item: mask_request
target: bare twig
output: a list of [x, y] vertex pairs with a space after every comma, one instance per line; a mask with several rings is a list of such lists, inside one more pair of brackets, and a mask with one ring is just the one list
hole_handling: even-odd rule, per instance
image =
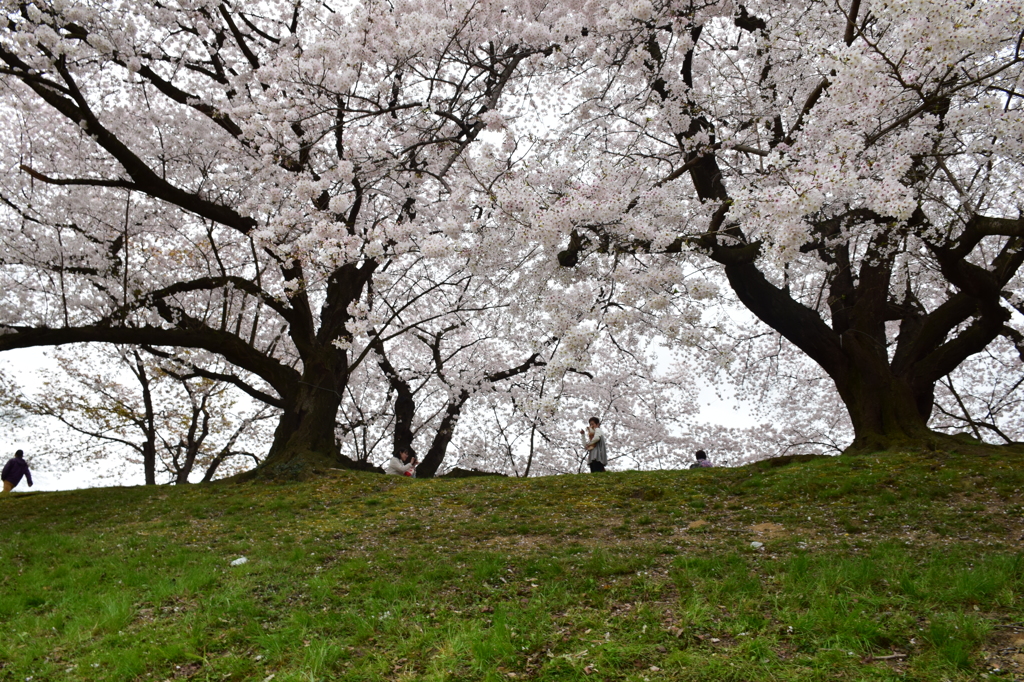
[[895, 660], [907, 658], [908, 655], [904, 653], [893, 653], [893, 654], [882, 656], [868, 656], [864, 659], [866, 662]]

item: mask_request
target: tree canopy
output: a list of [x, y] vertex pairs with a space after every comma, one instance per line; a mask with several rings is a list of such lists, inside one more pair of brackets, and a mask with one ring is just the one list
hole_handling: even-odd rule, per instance
[[[859, 448], [930, 437], [937, 398], [943, 415], [970, 412], [950, 377], [980, 354], [995, 354], [1017, 373], [1024, 350], [1020, 268], [1024, 258], [1021, 9], [1009, 0], [972, 3], [715, 1], [595, 3], [360, 1], [341, 6], [314, 2], [34, 3], [9, 0], [0, 37], [0, 105], [11, 124], [0, 130], [2, 226], [0, 349], [80, 343], [141, 344], [171, 356], [186, 348], [194, 376], [228, 382], [282, 415], [261, 472], [282, 477], [345, 462], [338, 445], [388, 416], [392, 449], [410, 441], [415, 410], [428, 409], [439, 436], [430, 442], [436, 471], [467, 402], [474, 395], [548, 390], [556, 408], [573, 377], [597, 378], [595, 359], [617, 353], [648, 369], [658, 358], [637, 351], [654, 340], [714, 370], [728, 365], [726, 349], [741, 335], [720, 313], [721, 300], [736, 300], [821, 369], [844, 403]], [[534, 413], [529, 429], [543, 428], [541, 413], [518, 400], [504, 415]], [[650, 391], [659, 378], [641, 368], [630, 376], [651, 380], [636, 391]], [[986, 418], [956, 421], [980, 433]]]
[[[602, 38], [598, 56], [578, 69], [559, 132], [546, 140], [551, 165], [524, 172], [503, 200], [530, 230], [544, 229], [567, 246], [557, 257], [568, 268], [595, 257], [607, 271], [630, 263], [648, 279], [656, 273], [668, 281], [681, 262], [694, 268], [713, 266], [741, 304], [800, 350], [829, 376], [850, 415], [857, 448], [882, 448], [895, 442], [928, 439], [937, 385], [972, 357], [997, 347], [1018, 354], [1009, 364], [1019, 373], [1024, 350], [1020, 268], [1024, 260], [1022, 66], [1024, 62], [1021, 7], [1013, 2], [955, 3], [851, 2], [642, 3], [629, 29]], [[690, 295], [681, 284], [662, 285], [668, 295]]]

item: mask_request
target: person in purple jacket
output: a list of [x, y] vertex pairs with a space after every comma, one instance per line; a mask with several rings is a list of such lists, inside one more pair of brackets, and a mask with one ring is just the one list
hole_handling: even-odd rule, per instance
[[695, 454], [696, 461], [690, 465], [689, 469], [694, 469], [708, 467], [713, 467], [704, 450], [698, 450]]
[[27, 480], [29, 487], [34, 486], [29, 468], [23, 457], [23, 451], [19, 449], [11, 459], [6, 463], [0, 476], [3, 482], [3, 493], [7, 493], [17, 486], [23, 476]]

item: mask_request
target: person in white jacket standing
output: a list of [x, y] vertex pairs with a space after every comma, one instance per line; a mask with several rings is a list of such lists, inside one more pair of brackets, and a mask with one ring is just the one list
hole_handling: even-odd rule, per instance
[[403, 448], [397, 455], [391, 458], [385, 469], [385, 474], [392, 475], [414, 476], [415, 472], [415, 468], [418, 463], [417, 459], [408, 448]]
[[600, 420], [596, 417], [589, 418], [589, 427], [585, 430], [580, 430], [583, 440], [583, 444], [588, 453], [588, 463], [592, 473], [603, 472], [607, 463], [607, 450], [605, 437], [603, 431], [600, 427]]

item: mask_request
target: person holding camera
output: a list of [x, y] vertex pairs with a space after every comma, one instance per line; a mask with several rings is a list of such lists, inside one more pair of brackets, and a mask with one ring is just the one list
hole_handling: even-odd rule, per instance
[[590, 417], [587, 430], [579, 430], [583, 440], [584, 449], [588, 452], [588, 465], [592, 473], [603, 472], [607, 463], [607, 451], [604, 433], [600, 426], [600, 420], [596, 417]]
[[399, 475], [413, 477], [415, 473], [415, 468], [418, 463], [418, 460], [410, 448], [405, 447], [400, 449], [398, 454], [391, 458], [384, 472], [389, 475]]

